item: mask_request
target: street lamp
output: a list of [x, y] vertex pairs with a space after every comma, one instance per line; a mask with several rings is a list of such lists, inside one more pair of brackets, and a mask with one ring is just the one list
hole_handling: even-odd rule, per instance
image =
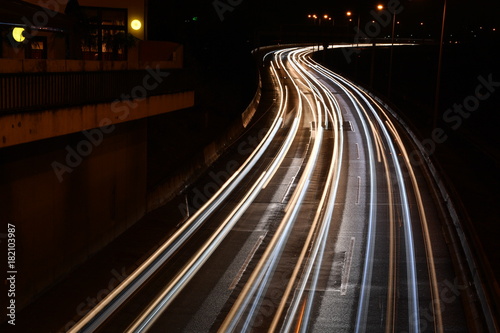
[[316, 19], [318, 19], [318, 16], [315, 14], [309, 14], [307, 17], [314, 20], [314, 24], [316, 24]]
[[[370, 88], [373, 88], [373, 85], [375, 73], [375, 59], [376, 45], [376, 41], [374, 41], [372, 45], [371, 60], [370, 80]], [[384, 9], [384, 6], [380, 4], [379, 3], [376, 7], [376, 9], [380, 11]], [[372, 21], [372, 23], [375, 23], [375, 21]]]
[[[357, 31], [355, 32], [359, 33], [360, 29], [360, 16], [358, 12], [358, 14]], [[352, 18], [351, 18], [353, 14], [351, 11], [347, 11], [346, 14], [347, 17], [349, 17], [349, 20], [352, 21]], [[359, 47], [359, 37], [357, 40], [357, 47]]]
[[396, 16], [396, 11], [393, 11], [392, 28], [391, 41], [390, 62], [389, 68], [388, 87], [388, 97], [390, 100], [392, 89], [392, 81], [393, 61], [394, 46], [395, 36]]
[[442, 57], [443, 51], [444, 35], [446, 15], [447, 1], [445, 0], [444, 1], [442, 19], [442, 23], [440, 41], [439, 53], [438, 66], [436, 81], [436, 88], [434, 106], [433, 124], [433, 128], [436, 128], [438, 119], [439, 107], [440, 88], [441, 80]]
[[[357, 31], [355, 32], [359, 33], [360, 29], [360, 19], [361, 15], [359, 12], [357, 15], [358, 19], [357, 26]], [[346, 14], [347, 18], [348, 16], [349, 18], [350, 23], [352, 21], [352, 17], [353, 15], [352, 11], [347, 11]], [[377, 10], [383, 10], [384, 8], [385, 7], [381, 4], [378, 4], [376, 7]], [[359, 38], [357, 42], [357, 47], [359, 47]]]
[[[313, 19], [314, 19], [314, 26], [316, 23], [316, 19], [317, 21], [318, 17], [316, 14], [310, 14], [309, 13], [308, 18]], [[322, 25], [321, 24], [321, 18], [319, 18], [319, 21], [318, 26]], [[325, 19], [329, 16], [328, 15], [324, 15]], [[318, 45], [318, 53], [319, 51], [319, 43]]]

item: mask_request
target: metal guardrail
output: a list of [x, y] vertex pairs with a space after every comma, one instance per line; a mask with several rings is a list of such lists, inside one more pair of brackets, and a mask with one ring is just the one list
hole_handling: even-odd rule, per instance
[[126, 99], [135, 92], [139, 98], [193, 90], [192, 75], [185, 70], [161, 70], [161, 80], [155, 81], [156, 68], [148, 70], [134, 70], [112, 71], [80, 72], [36, 73], [24, 73], [0, 74], [0, 114], [42, 110], [109, 102], [119, 99]]

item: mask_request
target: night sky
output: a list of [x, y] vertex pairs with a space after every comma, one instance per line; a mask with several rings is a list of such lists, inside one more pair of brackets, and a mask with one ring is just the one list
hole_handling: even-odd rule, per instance
[[[201, 33], [206, 33], [210, 31], [218, 32], [231, 29], [241, 32], [263, 29], [274, 29], [289, 25], [308, 24], [307, 14], [330, 15], [335, 19], [335, 26], [341, 26], [347, 23], [345, 13], [348, 10], [361, 13], [363, 20], [370, 19], [369, 11], [379, 3], [386, 5], [387, 1], [362, 0], [358, 1], [292, 0], [231, 0], [237, 6], [231, 6], [229, 0], [149, 0], [149, 38], [159, 40], [173, 40], [181, 42], [185, 36], [187, 27], [194, 17]], [[481, 26], [486, 29], [500, 28], [500, 1], [496, 0], [448, 0], [447, 33], [456, 33], [477, 29]], [[433, 35], [437, 35], [440, 29], [442, 10], [442, 1], [429, 0], [402, 0], [403, 12], [399, 15], [397, 20], [402, 22], [401, 29], [410, 31], [414, 29], [419, 29], [419, 23], [424, 21], [426, 30]], [[223, 11], [223, 22], [214, 7], [216, 1], [223, 6], [227, 3], [233, 10]]]

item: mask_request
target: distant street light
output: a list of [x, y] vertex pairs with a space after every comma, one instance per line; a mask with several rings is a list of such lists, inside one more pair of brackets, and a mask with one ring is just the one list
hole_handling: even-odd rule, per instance
[[317, 18], [318, 18], [316, 14], [309, 14], [307, 17], [311, 19], [314, 19], [314, 25], [315, 23]]
[[[316, 23], [316, 19], [317, 21], [318, 17], [316, 14], [310, 14], [309, 13], [308, 18], [313, 19], [314, 19], [314, 26]], [[320, 17], [318, 25], [322, 24], [321, 23], [321, 19]], [[318, 44], [318, 53], [319, 51], [319, 42]], [[326, 17], [328, 16], [326, 15], [325, 15]], [[313, 48], [314, 50], [314, 47]]]
[[[357, 15], [358, 20], [357, 25], [357, 29], [356, 33], [359, 33], [360, 31], [360, 21], [361, 15], [359, 11]], [[352, 22], [353, 11], [347, 11], [346, 14], [347, 17], [349, 17], [349, 21]], [[384, 6], [380, 4], [376, 6], [377, 11], [378, 10], [383, 10], [384, 8]], [[357, 47], [359, 47], [359, 38], [357, 41]], [[372, 23], [375, 23], [373, 20]]]

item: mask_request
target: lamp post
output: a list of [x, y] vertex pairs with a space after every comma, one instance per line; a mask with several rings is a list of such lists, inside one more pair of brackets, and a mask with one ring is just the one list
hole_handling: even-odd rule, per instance
[[[357, 32], [361, 31], [360, 30], [360, 15], [358, 12]], [[351, 11], [347, 11], [346, 14], [346, 16], [350, 17], [352, 16], [352, 12]], [[357, 47], [359, 47], [359, 39], [358, 37], [357, 43]]]
[[[357, 26], [357, 31], [355, 32], [359, 33], [360, 29], [360, 18], [361, 16], [360, 11], [357, 15], [358, 19]], [[378, 9], [379, 11], [384, 9], [384, 7], [382, 4], [378, 4], [376, 7], [377, 11]], [[346, 14], [346, 16], [350, 18], [353, 14], [352, 11], [347, 11]], [[357, 43], [357, 47], [359, 47], [359, 39], [358, 37]]]
[[319, 52], [320, 48], [322, 33], [322, 28], [321, 30], [322, 23], [322, 19], [328, 23], [328, 21], [331, 21], [332, 22], [332, 26], [334, 25], [334, 21], [332, 17], [331, 17], [327, 14], [325, 14], [321, 17], [319, 17], [315, 14], [310, 14], [306, 16], [308, 17], [306, 18], [313, 19], [314, 19], [314, 25], [316, 24], [316, 20], [318, 20], [319, 33], [319, 37], [320, 41], [318, 43], [318, 50]]
[[444, 0], [442, 20], [442, 25], [441, 30], [440, 41], [439, 52], [438, 65], [436, 81], [436, 88], [434, 104], [433, 124], [433, 128], [436, 128], [437, 126], [439, 110], [439, 102], [440, 92], [441, 78], [442, 62], [443, 48], [444, 38], [445, 24], [446, 16], [447, 2], [448, 1]]
[[[326, 49], [329, 48], [325, 45], [329, 45], [328, 38], [328, 32], [329, 28], [328, 27], [330, 21], [332, 23], [332, 27], [334, 26], [334, 22], [333, 18], [326, 14], [322, 17], [325, 19], [326, 23], [323, 45], [324, 49], [324, 57], [326, 57]], [[332, 32], [332, 40], [333, 38], [333, 29]]]
[[391, 39], [390, 63], [389, 67], [388, 88], [388, 96], [389, 100], [391, 98], [392, 86], [392, 81], [393, 61], [393, 56], [394, 46], [395, 36], [396, 16], [396, 11], [394, 11], [393, 14], [392, 30]]
[[[318, 18], [319, 17], [315, 14], [310, 14], [309, 13], [308, 18], [315, 20], [314, 21], [313, 25], [316, 25], [316, 21]], [[319, 19], [319, 23], [318, 25], [322, 24], [321, 23], [321, 18]], [[318, 52], [319, 50], [319, 43], [318, 45]], [[313, 49], [314, 51], [314, 46]]]
[[[375, 73], [374, 74], [375, 68], [375, 56], [376, 46], [376, 42], [374, 41], [372, 45], [371, 61], [370, 80], [370, 88], [373, 88], [373, 85]], [[376, 7], [376, 9], [380, 11], [384, 9], [384, 6], [380, 4], [379, 3]], [[371, 22], [375, 23], [375, 21], [373, 21]]]

